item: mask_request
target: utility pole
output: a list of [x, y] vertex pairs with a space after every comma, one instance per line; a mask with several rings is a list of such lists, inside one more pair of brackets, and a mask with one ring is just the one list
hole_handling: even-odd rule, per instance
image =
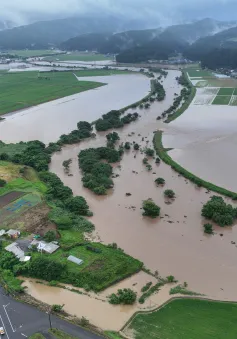
[[51, 310], [48, 311], [50, 312], [46, 312], [48, 315], [49, 320], [50, 330], [52, 330], [52, 326], [51, 317]]

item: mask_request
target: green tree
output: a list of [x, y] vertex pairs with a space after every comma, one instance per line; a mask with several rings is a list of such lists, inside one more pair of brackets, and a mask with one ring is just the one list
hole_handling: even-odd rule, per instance
[[133, 147], [135, 151], [136, 150], [139, 150], [140, 147], [136, 142]]
[[60, 276], [61, 276], [63, 272], [64, 274], [66, 269], [66, 265], [60, 262], [56, 261], [55, 262], [52, 258], [48, 258], [44, 256], [37, 256], [31, 260], [29, 268], [29, 272], [30, 276], [37, 278], [42, 279], [49, 281], [54, 280], [59, 280]]
[[173, 190], [169, 189], [168, 189], [164, 191], [164, 195], [169, 198], [173, 199], [175, 196], [175, 192]]
[[118, 294], [113, 294], [109, 296], [109, 302], [112, 304], [123, 304], [130, 305], [135, 303], [137, 296], [136, 292], [130, 289], [126, 289], [126, 288], [124, 289], [119, 289], [117, 293]]
[[44, 240], [48, 242], [51, 242], [56, 240], [56, 232], [53, 230], [49, 230], [44, 236]]
[[155, 182], [157, 185], [164, 185], [165, 183], [165, 179], [159, 177], [159, 178], [156, 179]]
[[125, 142], [124, 148], [127, 150], [130, 150], [131, 147], [129, 142]]
[[1, 154], [0, 155], [0, 160], [6, 161], [9, 160], [9, 155], [7, 153], [3, 153]]
[[219, 225], [223, 227], [225, 226], [232, 225], [234, 221], [237, 217], [237, 209], [232, 207], [230, 204], [226, 204], [223, 198], [221, 197], [216, 196], [212, 196], [210, 200], [203, 206], [202, 211], [202, 216], [206, 217], [207, 219], [211, 219]]
[[5, 180], [1, 179], [0, 180], [0, 187], [4, 187], [7, 183]]
[[145, 153], [147, 156], [153, 157], [154, 155], [154, 150], [150, 148], [146, 148]]
[[65, 203], [66, 208], [72, 212], [76, 213], [77, 214], [87, 216], [89, 212], [89, 207], [84, 197], [80, 196], [75, 196], [77, 197], [71, 197], [66, 200]]
[[143, 202], [143, 210], [144, 210], [143, 214], [144, 216], [148, 216], [152, 218], [155, 218], [159, 216], [160, 214], [160, 207], [153, 202], [153, 201], [149, 199], [144, 201]]
[[208, 223], [204, 224], [204, 233], [209, 234], [213, 234], [213, 228], [212, 224]]

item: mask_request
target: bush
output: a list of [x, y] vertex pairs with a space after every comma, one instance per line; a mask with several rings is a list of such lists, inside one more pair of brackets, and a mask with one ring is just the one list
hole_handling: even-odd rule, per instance
[[172, 283], [177, 282], [177, 281], [173, 275], [168, 276], [166, 278], [168, 283]]
[[56, 232], [52, 230], [49, 230], [44, 236], [44, 240], [48, 242], [50, 242], [55, 241], [57, 237], [56, 236]]
[[143, 292], [143, 293], [149, 290], [149, 289], [152, 285], [152, 282], [148, 282], [145, 286], [142, 287], [141, 292]]
[[77, 197], [72, 197], [68, 198], [65, 202], [65, 207], [70, 211], [80, 215], [87, 216], [88, 216], [89, 212], [89, 207], [84, 197], [80, 196], [75, 196]]
[[203, 228], [204, 226], [204, 233], [209, 234], [213, 234], [213, 228], [212, 224], [208, 223], [206, 224], [204, 224]]
[[38, 257], [32, 259], [30, 262], [29, 269], [29, 273], [31, 277], [42, 279], [48, 281], [55, 280], [59, 280], [63, 272], [65, 275], [66, 265], [61, 263], [57, 261], [53, 261], [53, 259], [52, 258], [48, 258], [44, 256], [36, 256]]
[[223, 199], [222, 197], [214, 196], [212, 196], [210, 200], [203, 206], [202, 211], [202, 216], [206, 217], [208, 219], [212, 220], [222, 227], [232, 225], [234, 221], [237, 217], [237, 208], [233, 208], [230, 204], [226, 204]]
[[9, 160], [9, 155], [7, 153], [3, 153], [1, 154], [0, 155], [0, 160], [6, 161]]
[[159, 178], [156, 179], [155, 182], [157, 185], [164, 185], [165, 183], [165, 179], [159, 177]]
[[139, 150], [140, 147], [136, 142], [133, 147], [135, 151], [136, 150]]
[[154, 218], [158, 217], [160, 214], [160, 207], [155, 204], [152, 200], [146, 200], [144, 201], [143, 202], [143, 210], [144, 210], [143, 214], [144, 216], [148, 216]]
[[160, 163], [160, 158], [158, 156], [155, 161], [157, 165], [158, 164]]
[[125, 142], [124, 148], [127, 150], [130, 150], [131, 147], [129, 142]]
[[81, 326], [83, 327], [87, 327], [89, 324], [89, 320], [87, 318], [83, 317], [82, 316], [80, 323]]
[[64, 305], [53, 304], [52, 307], [52, 311], [55, 312], [61, 312], [64, 306]]
[[0, 187], [4, 187], [7, 183], [5, 180], [1, 179], [0, 180]]
[[173, 190], [169, 189], [168, 189], [164, 191], [164, 195], [169, 198], [171, 198], [171, 199], [175, 197], [175, 192]]
[[145, 157], [143, 160], [143, 164], [147, 165], [148, 161], [148, 158]]
[[153, 157], [154, 155], [154, 150], [150, 148], [148, 148], [145, 150], [145, 154], [148, 156]]
[[113, 294], [109, 296], [109, 303], [114, 304], [123, 304], [130, 305], [135, 303], [137, 296], [136, 292], [132, 291], [134, 290], [124, 288], [126, 289], [119, 289], [117, 293], [118, 294]]

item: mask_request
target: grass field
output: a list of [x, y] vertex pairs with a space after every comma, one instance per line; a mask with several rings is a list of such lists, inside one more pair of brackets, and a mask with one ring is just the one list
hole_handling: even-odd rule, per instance
[[187, 69], [184, 71], [187, 71], [190, 78], [198, 78], [203, 77], [201, 78], [209, 77], [213, 76], [212, 72], [203, 70], [201, 69]]
[[[19, 177], [19, 172], [22, 167], [22, 166], [14, 164], [10, 162], [2, 161], [0, 161], [0, 179], [2, 179], [8, 182]], [[0, 149], [0, 154], [1, 152], [1, 147]]]
[[231, 99], [231, 96], [223, 95], [217, 95], [214, 100], [213, 99], [212, 105], [228, 105]]
[[[3, 74], [0, 78], [0, 115], [6, 113], [32, 106], [45, 102], [53, 100], [102, 86], [103, 84], [95, 82], [82, 81], [78, 81], [72, 72], [54, 72], [56, 73], [48, 72], [44, 73], [32, 72], [19, 72], [17, 73], [9, 73]], [[37, 78], [39, 74], [40, 78]]]
[[17, 55], [23, 57], [34, 57], [39, 56], [39, 57], [43, 55], [51, 54], [55, 54], [55, 51], [53, 50], [9, 50], [8, 53], [12, 55]]
[[223, 95], [227, 96], [229, 95], [233, 95], [233, 93], [235, 89], [233, 88], [220, 88], [217, 94], [218, 95]]
[[47, 187], [46, 186], [43, 182], [39, 181], [34, 181], [32, 182], [19, 177], [19, 178], [13, 180], [9, 182], [5, 186], [0, 188], [0, 195], [13, 191], [30, 192], [37, 192], [41, 194], [43, 194], [47, 191]]
[[[73, 284], [74, 286], [83, 287], [89, 286], [92, 290], [98, 291], [102, 290], [119, 280], [120, 280], [131, 274], [133, 274], [141, 269], [142, 264], [137, 260], [129, 256], [121, 251], [110, 248], [99, 243], [90, 243], [90, 246], [100, 251], [98, 253], [87, 249], [86, 246], [77, 246], [67, 250], [61, 248], [49, 256], [51, 260], [66, 264], [66, 269], [59, 281], [60, 282]], [[68, 255], [72, 255], [83, 260], [83, 264], [79, 265], [67, 260]], [[33, 253], [34, 257], [40, 256], [40, 253]], [[78, 233], [78, 239], [80, 242], [80, 236]], [[68, 231], [68, 237], [71, 231]]]
[[84, 243], [84, 237], [82, 233], [81, 232], [70, 229], [69, 231], [67, 230], [62, 230], [59, 232], [61, 237], [60, 240], [60, 245], [63, 247], [61, 248], [75, 245], [79, 243]]
[[140, 314], [136, 316], [128, 327], [128, 329], [132, 331], [132, 337], [135, 339], [152, 339], [156, 338], [163, 339], [221, 339], [225, 338], [232, 339], [237, 339], [237, 328], [236, 324], [237, 314], [237, 304], [215, 302], [211, 302], [202, 300], [186, 299], [181, 300], [176, 300], [171, 302], [163, 308], [150, 314]]
[[69, 54], [60, 54], [52, 56], [48, 56], [44, 58], [44, 60], [52, 62], [61, 61], [85, 61], [90, 62], [99, 61], [112, 60], [112, 57], [107, 57], [102, 54], [78, 53], [73, 53]]
[[119, 333], [111, 331], [105, 331], [106, 336], [111, 339], [123, 339], [119, 334]]

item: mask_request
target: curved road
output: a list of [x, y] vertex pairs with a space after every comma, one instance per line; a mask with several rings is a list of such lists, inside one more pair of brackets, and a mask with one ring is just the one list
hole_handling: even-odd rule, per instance
[[[50, 327], [49, 318], [48, 314], [41, 311], [34, 307], [30, 305], [18, 302], [11, 297], [6, 295], [3, 289], [0, 287], [0, 327], [4, 327], [6, 333], [5, 336], [6, 339], [21, 339], [26, 338], [36, 332], [47, 332]], [[57, 328], [74, 336], [81, 339], [100, 339], [104, 338], [97, 334], [90, 332], [70, 323], [67, 322], [51, 314], [51, 322], [53, 328]]]

